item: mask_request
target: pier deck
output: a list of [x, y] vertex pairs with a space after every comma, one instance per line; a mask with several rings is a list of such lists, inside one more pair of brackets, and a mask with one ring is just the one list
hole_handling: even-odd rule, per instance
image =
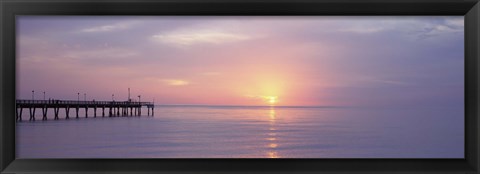
[[146, 107], [148, 112], [147, 116], [154, 116], [154, 104], [150, 102], [143, 102], [121, 101], [83, 101], [61, 100], [16, 100], [16, 121], [22, 121], [22, 117], [23, 109], [28, 109], [30, 114], [29, 120], [34, 121], [35, 119], [35, 112], [37, 108], [42, 110], [42, 120], [47, 120], [48, 109], [53, 109], [54, 113], [54, 120], [59, 120], [59, 113], [60, 109], [65, 109], [65, 119], [69, 119], [70, 109], [74, 108], [76, 112], [76, 118], [79, 118], [79, 110], [84, 108], [86, 119], [88, 116], [88, 109], [92, 108], [94, 111], [94, 117], [97, 117], [97, 109], [102, 109], [102, 117], [105, 117], [105, 109], [108, 109], [108, 117], [133, 116], [141, 116], [142, 107]]

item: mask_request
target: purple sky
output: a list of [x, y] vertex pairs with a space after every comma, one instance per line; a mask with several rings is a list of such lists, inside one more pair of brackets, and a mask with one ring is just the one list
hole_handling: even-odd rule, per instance
[[132, 96], [142, 95], [142, 101], [155, 101], [159, 104], [278, 105], [317, 105], [403, 107], [450, 107], [463, 108], [464, 94], [464, 29], [463, 16], [455, 17], [432, 16], [428, 17], [170, 17], [163, 16], [140, 17], [116, 17], [22, 16], [17, 18], [17, 99], [32, 99], [32, 90], [35, 90], [35, 99], [43, 99], [43, 90], [48, 98], [77, 100], [77, 93], [87, 94], [87, 100], [110, 100], [113, 93], [116, 100], [127, 100], [127, 87], [131, 88]]

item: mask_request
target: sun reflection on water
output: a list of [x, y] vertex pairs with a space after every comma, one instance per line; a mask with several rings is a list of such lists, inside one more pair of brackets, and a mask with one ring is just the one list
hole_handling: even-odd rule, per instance
[[269, 143], [269, 147], [271, 148], [275, 148], [279, 145], [275, 143], [271, 143], [270, 145]]
[[266, 135], [271, 136], [276, 136], [278, 134], [274, 133], [269, 133]]
[[269, 113], [270, 123], [274, 122], [276, 118], [276, 114], [274, 108], [275, 107], [271, 107], [269, 111]]
[[267, 148], [268, 146], [267, 157], [270, 158], [279, 158], [280, 156], [278, 153], [278, 151], [276, 149], [279, 145], [277, 141], [277, 133], [273, 131], [275, 131], [277, 130], [275, 126], [276, 126], [276, 120], [277, 116], [274, 107], [272, 106], [269, 111], [269, 123], [270, 127], [269, 128], [269, 132], [267, 133], [268, 137], [264, 139], [267, 140]]
[[277, 152], [268, 152], [268, 157], [271, 158], [279, 158], [280, 156], [279, 157]]
[[276, 139], [276, 137], [269, 137], [267, 138], [266, 139], [266, 140], [273, 141], [277, 140]]

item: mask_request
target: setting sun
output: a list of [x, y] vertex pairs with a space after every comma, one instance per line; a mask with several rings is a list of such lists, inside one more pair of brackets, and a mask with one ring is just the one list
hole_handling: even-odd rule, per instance
[[276, 96], [270, 96], [266, 99], [268, 99], [268, 103], [271, 105], [272, 105], [278, 102], [278, 97]]

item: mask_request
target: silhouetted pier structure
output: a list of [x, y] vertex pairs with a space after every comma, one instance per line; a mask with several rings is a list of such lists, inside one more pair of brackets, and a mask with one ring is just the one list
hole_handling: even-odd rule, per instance
[[[93, 109], [94, 113], [93, 117], [97, 117], [97, 109], [101, 109], [101, 116], [104, 117], [107, 115], [108, 117], [118, 117], [137, 116], [141, 116], [142, 107], [146, 107], [148, 112], [147, 116], [154, 116], [154, 104], [151, 102], [144, 102], [122, 101], [83, 101], [61, 100], [16, 100], [16, 121], [22, 121], [22, 117], [23, 109], [28, 109], [30, 117], [29, 120], [34, 121], [35, 119], [35, 113], [36, 109], [42, 110], [42, 120], [47, 120], [47, 114], [49, 109], [53, 109], [54, 115], [54, 120], [59, 120], [59, 115], [60, 109], [65, 109], [65, 119], [70, 119], [70, 109], [74, 109], [76, 112], [75, 118], [79, 118], [79, 110], [84, 108], [85, 112], [85, 117], [88, 118], [88, 109]], [[107, 114], [106, 114], [105, 110], [107, 110]]]

